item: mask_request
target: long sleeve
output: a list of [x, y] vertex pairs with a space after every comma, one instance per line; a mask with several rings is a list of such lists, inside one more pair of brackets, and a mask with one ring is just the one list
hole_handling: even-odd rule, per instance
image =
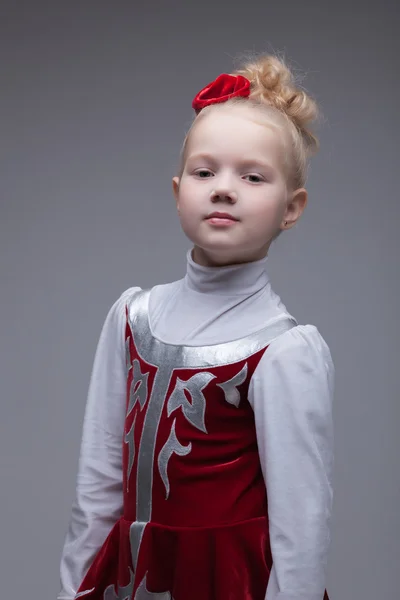
[[69, 526], [62, 553], [60, 569], [61, 589], [57, 600], [72, 600], [94, 558], [111, 529], [121, 515], [123, 502], [122, 483], [122, 443], [125, 414], [126, 390], [126, 365], [124, 335], [125, 331], [125, 302], [132, 293], [141, 288], [128, 288], [113, 305], [109, 311], [103, 326], [95, 355], [86, 404], [75, 496]]
[[334, 388], [334, 368], [329, 348], [315, 326], [307, 325], [293, 328], [272, 342], [259, 363], [249, 386], [249, 400], [254, 410], [260, 460], [268, 494], [268, 513], [273, 564], [266, 594], [266, 600], [322, 600], [324, 595], [328, 554], [330, 543], [330, 523], [333, 497], [332, 478], [334, 455], [334, 437], [332, 411]]

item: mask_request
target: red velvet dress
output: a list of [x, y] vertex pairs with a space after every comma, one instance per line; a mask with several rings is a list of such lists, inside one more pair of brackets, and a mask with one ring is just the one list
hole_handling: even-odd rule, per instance
[[293, 321], [287, 319], [242, 339], [218, 345], [197, 347], [165, 344], [151, 336], [147, 316], [148, 293], [136, 293], [127, 309], [126, 340], [127, 370], [127, 395], [125, 433], [123, 441], [124, 501], [123, 514], [111, 531], [80, 586], [76, 598], [97, 600], [264, 600], [272, 563], [268, 524], [268, 500], [258, 455], [253, 411], [247, 399], [248, 386], [257, 364], [273, 338], [293, 326]]

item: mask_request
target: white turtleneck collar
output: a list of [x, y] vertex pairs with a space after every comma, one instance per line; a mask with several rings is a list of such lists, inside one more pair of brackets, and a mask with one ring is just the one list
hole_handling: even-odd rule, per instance
[[269, 278], [266, 269], [266, 264], [268, 259], [267, 255], [261, 259], [255, 261], [225, 266], [204, 266], [195, 262], [192, 257], [192, 249], [187, 250], [187, 268], [183, 283], [189, 289], [201, 293], [230, 296], [250, 296], [265, 287], [269, 282]]
[[217, 344], [226, 342], [246, 336], [263, 328], [269, 322], [281, 316], [286, 309], [279, 297], [273, 292], [266, 269], [267, 255], [259, 260], [241, 264], [212, 267], [200, 265], [193, 260], [191, 248], [187, 253], [187, 270], [183, 278], [173, 282], [156, 286], [150, 292], [149, 321], [152, 334], [158, 339], [166, 343], [193, 346]]

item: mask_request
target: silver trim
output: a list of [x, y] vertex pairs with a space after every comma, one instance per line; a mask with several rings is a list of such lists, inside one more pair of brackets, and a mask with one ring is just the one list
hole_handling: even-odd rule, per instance
[[225, 400], [236, 407], [239, 407], [240, 399], [240, 394], [237, 388], [240, 385], [246, 380], [248, 368], [248, 363], [246, 362], [239, 373], [238, 373], [228, 381], [219, 384], [215, 384], [223, 390], [225, 396]]
[[148, 307], [150, 290], [139, 290], [133, 294], [128, 305], [128, 322], [132, 331], [137, 331], [139, 335], [135, 339], [135, 345], [141, 357], [148, 363], [157, 367], [165, 361], [166, 352], [174, 358], [174, 368], [199, 368], [214, 367], [244, 360], [263, 348], [278, 336], [297, 325], [297, 321], [292, 317], [285, 314], [280, 318], [256, 332], [240, 339], [215, 345], [195, 346], [174, 345], [163, 342], [152, 335], [148, 320]]

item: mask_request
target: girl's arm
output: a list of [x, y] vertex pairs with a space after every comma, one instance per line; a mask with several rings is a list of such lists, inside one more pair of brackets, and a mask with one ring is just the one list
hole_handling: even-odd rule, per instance
[[252, 378], [249, 388], [249, 400], [254, 410], [260, 460], [267, 489], [270, 536], [273, 563], [265, 600], [322, 600], [324, 596], [328, 553], [330, 544], [330, 522], [333, 496], [332, 481], [334, 440], [333, 433], [332, 406], [334, 389], [334, 367], [328, 346], [314, 326], [306, 325], [293, 328], [272, 342], [264, 354]]
[[90, 382], [85, 412], [75, 497], [70, 522], [63, 549], [60, 568], [61, 589], [57, 600], [72, 600], [94, 558], [114, 524], [121, 515], [123, 502], [122, 485], [122, 445], [126, 403], [125, 314], [125, 304], [127, 299], [137, 288], [130, 288], [123, 293], [110, 309], [102, 329], [95, 356]]

